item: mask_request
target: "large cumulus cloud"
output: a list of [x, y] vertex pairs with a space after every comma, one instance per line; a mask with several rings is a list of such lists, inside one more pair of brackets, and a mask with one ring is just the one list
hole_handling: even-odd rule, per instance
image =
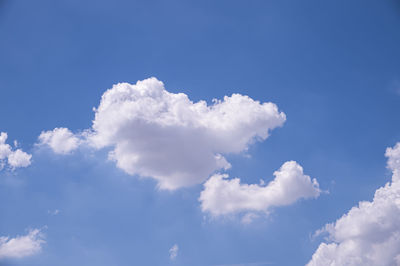
[[329, 236], [327, 242], [321, 244], [313, 255], [311, 260], [307, 266], [315, 266], [326, 265], [330, 266], [343, 265], [383, 265], [400, 265], [400, 167], [400, 142], [393, 148], [388, 148], [386, 152], [388, 159], [388, 168], [393, 172], [392, 181], [384, 186], [376, 190], [373, 200], [359, 202], [358, 206], [353, 207], [348, 213], [344, 215], [335, 222], [327, 225], [322, 231], [326, 232]]
[[166, 91], [162, 82], [154, 78], [150, 78], [142, 81], [138, 81], [135, 85], [120, 83], [104, 93], [93, 122], [93, 134], [91, 139], [97, 147], [113, 146], [112, 157], [120, 168], [131, 174], [138, 174], [142, 176], [149, 176], [157, 179], [161, 188], [170, 189], [200, 183], [216, 170], [231, 167], [223, 155], [229, 153], [238, 153], [244, 151], [252, 141], [258, 139], [262, 140], [268, 137], [270, 130], [282, 125], [286, 119], [284, 113], [279, 112], [277, 106], [272, 103], [261, 103], [243, 95], [235, 94], [220, 101], [215, 100], [213, 105], [208, 106], [206, 101], [192, 102], [186, 94], [180, 93], [176, 94]]
[[[276, 105], [269, 102], [261, 103], [243, 95], [237, 94], [230, 96], [225, 96], [223, 100], [214, 100], [210, 106], [204, 101], [192, 102], [185, 93], [171, 93], [166, 90], [163, 83], [155, 78], [150, 78], [133, 84], [121, 83], [115, 85], [104, 93], [98, 107], [95, 111], [95, 117], [92, 127], [82, 140], [75, 140], [66, 129], [57, 133], [63, 136], [55, 139], [54, 131], [43, 132], [40, 139], [41, 143], [47, 144], [55, 151], [59, 153], [67, 153], [77, 148], [76, 144], [85, 142], [98, 149], [105, 148], [112, 149], [108, 157], [115, 161], [118, 167], [130, 174], [157, 179], [160, 188], [173, 190], [177, 188], [201, 183], [217, 170], [226, 169], [231, 166], [224, 156], [231, 153], [239, 153], [245, 151], [252, 142], [266, 139], [272, 129], [283, 125], [286, 118], [284, 113], [279, 111]], [[66, 146], [66, 142], [57, 140], [68, 138], [73, 145]]]

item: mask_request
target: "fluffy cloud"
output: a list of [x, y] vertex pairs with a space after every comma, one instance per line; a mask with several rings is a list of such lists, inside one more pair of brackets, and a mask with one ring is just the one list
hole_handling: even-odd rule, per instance
[[39, 229], [35, 229], [30, 231], [27, 235], [23, 236], [18, 236], [14, 238], [4, 237], [0, 237], [0, 259], [13, 258], [20, 258], [37, 254], [42, 250], [42, 246], [45, 242], [43, 235]]
[[172, 260], [173, 260], [177, 257], [179, 249], [178, 245], [176, 244], [172, 246], [169, 251], [171, 261]]
[[252, 142], [265, 140], [274, 128], [282, 126], [286, 119], [285, 114], [279, 111], [276, 105], [270, 102], [261, 103], [243, 95], [237, 94], [230, 96], [225, 96], [223, 100], [213, 100], [213, 104], [209, 105], [204, 101], [192, 102], [185, 93], [171, 93], [165, 90], [163, 83], [155, 78], [150, 78], [133, 84], [121, 83], [115, 85], [104, 93], [98, 107], [95, 111], [95, 118], [91, 129], [80, 135], [75, 135], [66, 128], [57, 128], [51, 131], [42, 132], [39, 138], [39, 145], [47, 145], [57, 154], [67, 154], [77, 149], [79, 145], [85, 143], [97, 149], [110, 148], [109, 158], [115, 161], [117, 166], [129, 174], [157, 179], [160, 188], [173, 190], [180, 187], [189, 186], [203, 182], [215, 171], [229, 168], [231, 164], [224, 158], [225, 154], [244, 152]]
[[325, 231], [329, 236], [326, 243], [321, 243], [307, 266], [332, 265], [330, 266], [339, 265], [400, 265], [400, 182], [399, 178], [400, 164], [400, 142], [393, 148], [388, 148], [386, 152], [388, 159], [388, 168], [393, 172], [392, 181], [377, 190], [372, 201], [363, 201], [349, 211], [335, 222], [331, 224], [327, 224], [322, 231]]
[[95, 115], [92, 128], [92, 133], [88, 135], [88, 140], [95, 148], [111, 147], [110, 158], [116, 161], [117, 166], [132, 175], [139, 175], [143, 177], [151, 177], [157, 180], [161, 189], [174, 189], [201, 183], [209, 177], [215, 170], [226, 169], [231, 166], [223, 156], [224, 154], [244, 152], [253, 141], [266, 139], [272, 129], [283, 125], [285, 121], [285, 113], [279, 112], [276, 105], [272, 103], [261, 103], [243, 95], [235, 94], [229, 97], [225, 96], [223, 100], [214, 100], [213, 105], [207, 105], [206, 101], [192, 102], [184, 93], [171, 93], [165, 90], [163, 83], [155, 78], [150, 78], [133, 84], [123, 83], [115, 85], [104, 93]]
[[30, 165], [31, 163], [31, 158], [33, 156], [25, 152], [20, 149], [13, 150], [11, 146], [10, 145], [6, 143], [6, 141], [8, 137], [7, 133], [1, 131], [0, 136], [0, 170], [5, 166], [7, 165], [11, 167], [11, 169], [13, 169], [21, 167], [26, 167]]
[[48, 145], [55, 153], [60, 154], [68, 154], [77, 149], [81, 141], [77, 136], [72, 133], [69, 129], [65, 128], [56, 128], [51, 131], [46, 131], [42, 132], [38, 138], [39, 140], [39, 145]]
[[290, 161], [284, 163], [279, 170], [274, 172], [275, 179], [267, 185], [247, 184], [241, 184], [239, 178], [229, 179], [227, 174], [217, 174], [212, 176], [204, 185], [204, 189], [201, 193], [199, 200], [201, 201], [201, 207], [203, 212], [208, 212], [215, 216], [245, 212], [249, 212], [245, 217], [244, 222], [249, 222], [248, 219], [252, 219], [254, 212], [262, 211], [267, 212], [271, 207], [289, 205], [302, 198], [317, 198], [321, 193], [318, 182], [303, 173], [303, 168], [294, 161]]
[[32, 155], [26, 153], [19, 149], [17, 149], [8, 155], [8, 163], [12, 168], [25, 167], [29, 166], [31, 163], [31, 159]]

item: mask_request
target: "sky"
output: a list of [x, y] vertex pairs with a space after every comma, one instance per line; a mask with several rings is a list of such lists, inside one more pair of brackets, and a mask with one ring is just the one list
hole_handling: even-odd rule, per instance
[[400, 144], [400, 122], [400, 2], [396, 0], [280, 1], [179, 1], [34, 1], [0, 0], [0, 191], [0, 265], [108, 265], [400, 265]]

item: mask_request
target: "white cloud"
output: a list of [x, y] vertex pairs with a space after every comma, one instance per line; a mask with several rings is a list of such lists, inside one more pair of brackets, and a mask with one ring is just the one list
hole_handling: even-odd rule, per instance
[[160, 188], [170, 190], [202, 183], [213, 173], [218, 170], [231, 168], [229, 163], [223, 155], [245, 152], [251, 143], [266, 139], [274, 128], [282, 126], [286, 119], [285, 113], [279, 111], [276, 105], [270, 102], [261, 103], [243, 95], [235, 94], [229, 97], [225, 96], [223, 100], [213, 100], [213, 105], [207, 105], [206, 101], [192, 102], [184, 93], [171, 93], [165, 90], [163, 83], [155, 78], [150, 78], [133, 84], [123, 83], [117, 84], [103, 94], [99, 105], [95, 112], [95, 118], [91, 129], [80, 135], [73, 134], [68, 128], [57, 128], [51, 131], [42, 132], [39, 138], [39, 145], [48, 145], [55, 153], [62, 154], [70, 153], [83, 144], [99, 149], [104, 148], [110, 148], [109, 158], [115, 161], [117, 166], [129, 174], [156, 179]]
[[37, 254], [42, 250], [42, 246], [45, 242], [43, 235], [39, 229], [35, 229], [30, 231], [27, 235], [23, 236], [18, 236], [14, 238], [4, 237], [0, 237], [0, 259], [13, 258], [20, 258]]
[[8, 158], [8, 162], [11, 167], [13, 168], [22, 167], [26, 167], [30, 165], [31, 163], [31, 157], [33, 156], [24, 152], [20, 149], [17, 149], [17, 150], [9, 154]]
[[175, 244], [170, 248], [169, 252], [171, 261], [172, 260], [174, 260], [177, 256], [178, 254], [179, 248], [177, 244]]
[[225, 96], [223, 100], [214, 100], [213, 105], [207, 105], [206, 101], [192, 102], [184, 93], [171, 93], [165, 90], [163, 83], [155, 78], [151, 78], [142, 81], [138, 81], [135, 85], [124, 83], [117, 84], [103, 94], [100, 104], [96, 111], [92, 131], [87, 140], [97, 148], [109, 147], [113, 149], [109, 157], [116, 161], [117, 166], [132, 175], [139, 175], [143, 177], [151, 177], [157, 180], [160, 188], [173, 190], [177, 188], [201, 183], [217, 170], [230, 168], [229, 164], [223, 155], [231, 153], [239, 153], [245, 151], [252, 142], [266, 139], [272, 129], [283, 125], [285, 121], [285, 113], [279, 112], [276, 105], [272, 103], [261, 103], [243, 95], [235, 94], [229, 97]]
[[30, 165], [31, 163], [31, 158], [33, 156], [25, 152], [20, 149], [14, 150], [12, 148], [9, 144], [5, 143], [8, 137], [7, 133], [1, 131], [0, 136], [0, 170], [5, 166], [7, 165], [11, 167], [11, 169], [13, 169], [21, 167], [26, 167]]
[[323, 229], [329, 236], [326, 243], [321, 243], [307, 266], [332, 265], [383, 265], [400, 265], [400, 181], [399, 176], [400, 172], [400, 142], [393, 148], [388, 148], [386, 152], [388, 159], [388, 168], [392, 170], [393, 175], [392, 180], [383, 187], [376, 190], [373, 201], [362, 201], [335, 222], [327, 225]]
[[[294, 161], [289, 161], [284, 163], [279, 170], [274, 172], [275, 179], [265, 186], [256, 184], [241, 184], [239, 178], [229, 179], [227, 174], [219, 174], [213, 175], [210, 179], [205, 182], [204, 187], [199, 199], [201, 203], [202, 212], [208, 212], [215, 216], [245, 212], [249, 213], [262, 211], [267, 212], [271, 207], [289, 205], [302, 198], [315, 198], [319, 196], [321, 192], [317, 180], [303, 174], [303, 168]], [[248, 223], [255, 216], [247, 213], [244, 217], [243, 223]]]
[[11, 152], [11, 147], [10, 145], [5, 143], [7, 139], [7, 133], [3, 132], [1, 132], [0, 135], [0, 160], [6, 159]]
[[77, 136], [72, 133], [69, 129], [65, 128], [56, 128], [51, 131], [46, 131], [42, 132], [38, 138], [39, 140], [39, 145], [48, 145], [55, 153], [60, 154], [68, 154], [77, 149], [81, 141]]

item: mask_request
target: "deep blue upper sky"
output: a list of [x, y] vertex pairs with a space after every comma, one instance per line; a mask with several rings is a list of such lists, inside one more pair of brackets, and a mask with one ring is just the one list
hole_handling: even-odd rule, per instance
[[[100, 153], [95, 158], [80, 154], [60, 158], [45, 152], [37, 152], [31, 167], [11, 173], [0, 173], [0, 236], [22, 234], [25, 228], [46, 226], [47, 243], [41, 254], [27, 259], [5, 262], [9, 265], [208, 265], [251, 263], [283, 265], [302, 265], [308, 261], [319, 243], [310, 239], [310, 235], [325, 224], [334, 221], [360, 200], [371, 200], [375, 189], [391, 179], [385, 167], [384, 149], [400, 140], [400, 2], [396, 0], [278, 1], [0, 1], [0, 131], [8, 132], [10, 140], [18, 140], [25, 151], [33, 152], [36, 140], [41, 131], [61, 126], [77, 131], [89, 128], [94, 117], [92, 108], [97, 106], [104, 91], [119, 82], [134, 82], [153, 76], [163, 81], [170, 92], [185, 92], [193, 100], [210, 100], [234, 93], [246, 94], [259, 101], [273, 101], [288, 117], [283, 127], [274, 131], [269, 139], [252, 147], [249, 152], [251, 159], [240, 156], [228, 157], [233, 166], [229, 173], [248, 183], [257, 183], [260, 178], [272, 179], [272, 174], [284, 161], [295, 160], [303, 166], [306, 174], [317, 178], [322, 188], [330, 192], [315, 200], [304, 200], [290, 206], [276, 209], [269, 217], [245, 226], [238, 221], [204, 220], [197, 200], [201, 186], [171, 192], [157, 191], [153, 181], [130, 177], [119, 170]], [[170, 262], [168, 251], [175, 242], [180, 247], [176, 261]], [[60, 209], [58, 216], [49, 215], [48, 210]]]

